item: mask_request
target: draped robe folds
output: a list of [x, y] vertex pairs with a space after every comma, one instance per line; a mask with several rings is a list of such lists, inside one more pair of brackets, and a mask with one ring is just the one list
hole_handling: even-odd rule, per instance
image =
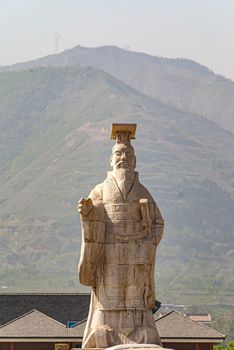
[[[152, 312], [155, 302], [155, 284], [154, 279], [156, 248], [162, 238], [163, 230], [163, 219], [156, 204], [147, 190], [138, 180], [138, 175], [135, 171], [135, 175], [130, 191], [123, 196], [111, 171], [105, 181], [94, 188], [89, 196], [94, 205], [88, 215], [81, 215], [82, 233], [83, 238], [79, 268], [79, 277], [82, 284], [92, 286], [92, 293], [89, 314], [84, 334], [82, 348], [104, 348], [124, 343], [136, 343], [161, 344], [154, 322]], [[141, 204], [142, 198], [146, 202], [148, 216], [146, 220]]]

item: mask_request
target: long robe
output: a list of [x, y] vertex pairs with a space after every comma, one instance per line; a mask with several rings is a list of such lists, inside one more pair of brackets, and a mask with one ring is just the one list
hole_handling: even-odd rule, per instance
[[156, 248], [162, 238], [163, 230], [163, 220], [158, 207], [145, 187], [139, 182], [137, 172], [128, 193], [123, 194], [120, 190], [112, 172], [109, 172], [106, 180], [94, 188], [89, 195], [93, 203], [93, 207], [90, 213], [86, 216], [81, 215], [83, 237], [82, 250], [79, 267], [80, 282], [86, 285], [91, 285], [93, 290], [92, 294], [89, 314], [84, 335], [82, 347], [89, 348], [104, 348], [123, 343], [138, 343], [161, 344], [153, 319], [152, 312], [155, 302], [155, 284], [154, 279]]

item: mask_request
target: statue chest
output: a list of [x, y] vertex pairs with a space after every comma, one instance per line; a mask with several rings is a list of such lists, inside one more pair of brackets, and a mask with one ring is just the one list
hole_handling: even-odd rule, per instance
[[142, 226], [142, 220], [141, 211], [140, 207], [139, 202], [140, 197], [138, 193], [136, 184], [134, 184], [131, 190], [127, 195], [123, 196], [115, 181], [112, 179], [110, 179], [104, 183], [103, 190], [103, 201], [105, 217], [106, 231], [106, 236], [107, 240], [122, 240], [135, 239], [136, 237], [140, 238], [146, 236]]
[[116, 203], [112, 204], [108, 203], [104, 204], [105, 219], [106, 231], [106, 241], [117, 241], [122, 240], [126, 241], [131, 240], [135, 238], [140, 238], [144, 237], [146, 233], [144, 231], [142, 225], [142, 220], [140, 208], [139, 203]]

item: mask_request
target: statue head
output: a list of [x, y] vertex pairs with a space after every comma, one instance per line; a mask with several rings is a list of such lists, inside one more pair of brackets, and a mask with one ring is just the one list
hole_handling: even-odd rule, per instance
[[110, 160], [110, 163], [114, 171], [120, 169], [124, 169], [130, 171], [134, 171], [136, 164], [136, 159], [133, 146], [131, 144], [131, 139], [134, 139], [135, 137], [136, 124], [112, 124], [112, 131], [111, 138], [116, 140], [116, 144], [113, 146], [112, 153]]
[[133, 146], [130, 143], [126, 142], [117, 142], [113, 147], [111, 156], [110, 163], [114, 171], [120, 169], [124, 169], [132, 171], [134, 171], [136, 164], [136, 159]]

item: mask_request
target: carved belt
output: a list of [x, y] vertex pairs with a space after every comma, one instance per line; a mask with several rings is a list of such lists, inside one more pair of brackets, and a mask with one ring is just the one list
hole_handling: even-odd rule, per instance
[[139, 221], [142, 219], [141, 216], [140, 207], [138, 203], [133, 203], [135, 204], [106, 204], [104, 205], [106, 214], [106, 219], [111, 221], [116, 220], [132, 220]]
[[130, 234], [121, 233], [121, 234], [118, 233], [106, 232], [106, 241], [120, 241], [125, 242], [129, 241], [142, 239], [147, 236], [147, 232], [145, 231], [141, 231], [139, 232], [134, 232]]

